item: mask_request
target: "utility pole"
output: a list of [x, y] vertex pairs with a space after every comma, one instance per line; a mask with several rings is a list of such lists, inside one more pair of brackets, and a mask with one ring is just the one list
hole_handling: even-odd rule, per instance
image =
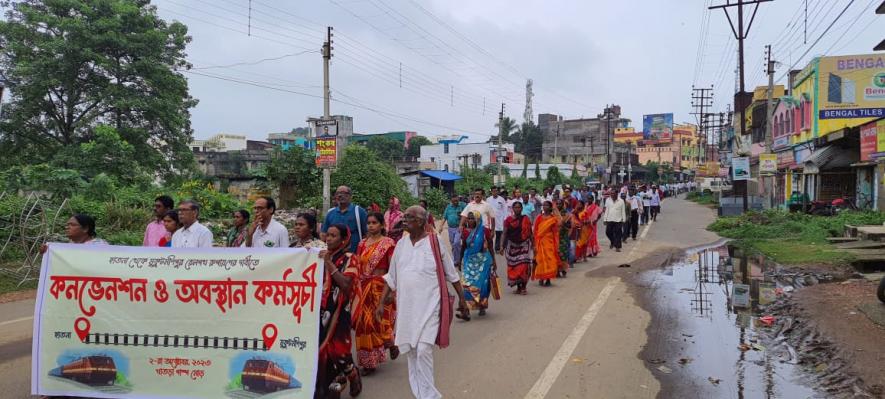
[[[772, 132], [773, 120], [772, 115], [774, 111], [773, 100], [773, 93], [775, 66], [775, 62], [772, 58], [771, 45], [767, 45], [766, 50], [767, 66], [766, 71], [768, 75], [767, 105], [766, 116], [765, 145], [766, 153], [772, 154]], [[772, 175], [765, 179], [767, 197], [768, 199], [767, 204], [769, 209], [775, 206], [775, 202], [774, 189], [775, 175]]]
[[[323, 80], [324, 112], [323, 119], [328, 121], [331, 117], [330, 112], [330, 74], [329, 67], [332, 54], [332, 27], [327, 27], [327, 39], [322, 47], [323, 65]], [[331, 200], [330, 195], [331, 187], [331, 168], [327, 166], [322, 169], [323, 177], [323, 214], [327, 213], [330, 208]], [[337, 135], [336, 137], [336, 158], [339, 150]]]
[[501, 109], [499, 116], [499, 123], [498, 148], [496, 152], [496, 156], [498, 164], [498, 183], [495, 185], [504, 185], [503, 166], [503, 159], [502, 155], [503, 147], [503, 135], [504, 129], [503, 122], [505, 107], [505, 103], [502, 102]]
[[691, 114], [696, 116], [698, 124], [697, 139], [697, 149], [698, 153], [696, 159], [696, 170], [698, 170], [702, 162], [702, 157], [704, 152], [703, 148], [707, 132], [707, 119], [709, 115], [707, 109], [712, 108], [713, 96], [713, 85], [708, 88], [696, 88], [692, 85], [692, 106], [697, 110]]
[[[740, 131], [735, 134], [742, 136], [746, 133], [746, 122], [745, 113], [747, 104], [743, 104], [745, 88], [744, 59], [744, 40], [747, 36], [754, 20], [760, 3], [774, 1], [772, 0], [738, 0], [735, 4], [730, 0], [726, 0], [726, 4], [723, 5], [711, 6], [707, 9], [722, 9], [727, 18], [736, 40], [738, 40], [739, 90], [739, 95], [741, 100], [741, 104], [735, 104], [741, 108], [738, 110], [740, 115]], [[741, 186], [743, 193], [743, 210], [745, 213], [748, 209], [748, 185], [746, 180], [735, 182], [735, 186]], [[744, 26], [744, 6], [754, 5], [754, 10], [745, 31]], [[737, 28], [732, 21], [728, 9], [732, 7], [737, 7], [738, 17], [738, 23]]]

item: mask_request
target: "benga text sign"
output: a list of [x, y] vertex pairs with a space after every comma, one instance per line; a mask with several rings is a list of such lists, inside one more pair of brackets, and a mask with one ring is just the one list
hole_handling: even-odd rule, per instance
[[324, 274], [316, 252], [290, 248], [194, 249], [149, 248], [95, 245], [51, 244], [43, 259], [35, 311], [32, 362], [32, 394], [116, 398], [222, 398], [261, 397], [312, 398], [316, 375], [320, 304]]

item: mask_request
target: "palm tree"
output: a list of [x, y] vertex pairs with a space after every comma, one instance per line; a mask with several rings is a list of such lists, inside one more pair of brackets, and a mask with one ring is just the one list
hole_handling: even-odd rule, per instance
[[[504, 117], [500, 123], [496, 123], [495, 125], [501, 135], [502, 142], [508, 143], [512, 143], [511, 133], [517, 130], [517, 125], [516, 121], [508, 117]], [[497, 142], [497, 135], [490, 138], [490, 142]]]

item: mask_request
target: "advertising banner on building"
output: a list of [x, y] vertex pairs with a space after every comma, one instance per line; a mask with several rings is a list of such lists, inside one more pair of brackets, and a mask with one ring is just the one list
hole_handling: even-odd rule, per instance
[[336, 166], [337, 162], [337, 138], [335, 137], [323, 136], [325, 137], [318, 137], [316, 141], [317, 154], [316, 163], [318, 167], [325, 168], [331, 168]]
[[668, 141], [672, 140], [673, 124], [673, 113], [667, 113], [665, 114], [652, 114], [643, 116], [643, 138], [646, 140], [659, 140]]
[[733, 157], [731, 165], [732, 169], [732, 181], [750, 180], [750, 157]]
[[236, 249], [185, 249], [122, 247], [104, 245], [50, 244], [43, 261], [35, 311], [32, 350], [32, 395], [81, 396], [96, 398], [254, 398], [265, 397], [312, 398], [315, 384], [323, 272], [316, 252], [288, 248]]
[[876, 123], [871, 123], [861, 127], [860, 132], [860, 162], [872, 161], [872, 154], [877, 152], [878, 140], [878, 129]]
[[820, 57], [819, 74], [820, 78], [819, 87], [819, 120], [832, 119], [885, 118], [885, 54], [867, 54], [861, 55], [830, 57]]
[[759, 170], [760, 174], [772, 174], [776, 173], [777, 169], [777, 154], [772, 154], [765, 153], [759, 155]]

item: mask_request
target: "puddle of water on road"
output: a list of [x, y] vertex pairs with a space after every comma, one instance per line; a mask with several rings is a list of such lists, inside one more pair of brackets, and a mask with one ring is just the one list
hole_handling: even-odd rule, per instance
[[[813, 389], [802, 384], [799, 367], [785, 351], [770, 351], [767, 346], [782, 346], [769, 338], [759, 308], [775, 300], [778, 295], [793, 289], [793, 285], [806, 283], [795, 278], [775, 277], [771, 268], [725, 245], [692, 252], [684, 259], [658, 270], [647, 272], [642, 278], [652, 286], [656, 309], [674, 318], [676, 331], [669, 332], [665, 345], [669, 345], [668, 359], [646, 359], [655, 374], [671, 372], [686, 379], [702, 397], [747, 398], [807, 398], [816, 396]], [[663, 371], [655, 363], [666, 361]]]

